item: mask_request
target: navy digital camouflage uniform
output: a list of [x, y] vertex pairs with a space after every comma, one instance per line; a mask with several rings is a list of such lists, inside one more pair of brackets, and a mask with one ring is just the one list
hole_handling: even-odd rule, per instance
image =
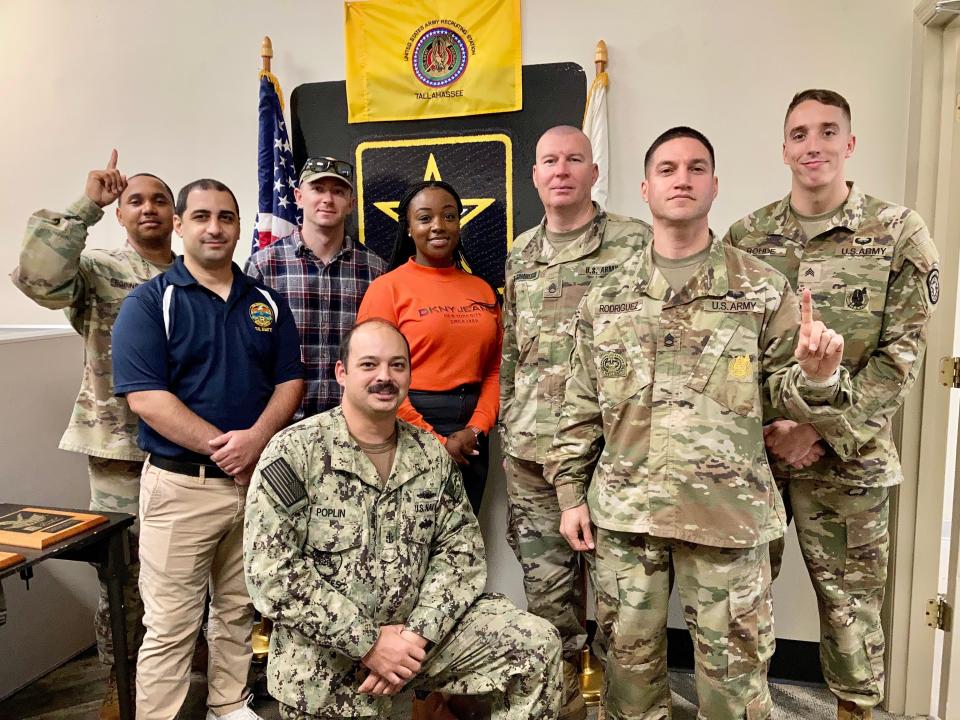
[[357, 694], [366, 672], [360, 661], [376, 642], [381, 625], [401, 624], [430, 641], [428, 655], [419, 674], [407, 685], [413, 689], [428, 688], [460, 695], [495, 693], [494, 719], [556, 718], [561, 702], [560, 641], [550, 623], [515, 608], [503, 596], [482, 594], [486, 575], [482, 537], [455, 465], [435, 437], [398, 420], [396, 460], [384, 485], [374, 466], [352, 439], [340, 408], [304, 420], [277, 434], [266, 447], [253, 476], [246, 508], [244, 551], [248, 590], [257, 608], [274, 622], [268, 669], [269, 690], [288, 717], [385, 717], [391, 713], [392, 698]]
[[845, 339], [843, 364], [852, 376], [853, 407], [841, 417], [813, 423], [827, 447], [827, 455], [809, 468], [797, 470], [779, 462], [773, 466], [779, 483], [788, 487], [802, 552], [818, 599], [821, 630], [821, 666], [834, 695], [863, 707], [874, 707], [884, 697], [884, 639], [880, 620], [888, 563], [889, 488], [901, 482], [903, 477], [893, 437], [893, 419], [921, 371], [928, 321], [940, 296], [938, 253], [922, 219], [915, 211], [865, 195], [851, 183], [848, 196], [829, 228], [814, 238], [807, 238], [792, 211], [788, 196], [749, 215], [732, 226], [725, 240], [782, 271], [796, 288], [810, 288], [822, 321]]
[[[85, 249], [88, 228], [103, 218], [103, 210], [84, 195], [61, 213], [42, 209], [29, 218], [17, 267], [10, 276], [21, 291], [44, 308], [63, 309], [72, 327], [82, 336], [84, 344], [84, 369], [79, 393], [67, 428], [58, 447], [87, 455], [91, 496], [90, 509], [94, 511], [124, 512], [137, 516], [140, 479], [145, 454], [137, 445], [137, 419], [124, 398], [114, 396], [110, 337], [122, 301], [131, 290], [168, 269], [149, 262], [127, 244], [117, 250]], [[143, 636], [143, 607], [138, 588], [139, 565], [137, 540], [139, 525], [135, 523], [129, 534], [131, 559], [124, 588], [128, 653], [134, 659]], [[104, 664], [114, 664], [107, 588], [101, 581], [95, 625], [99, 655]]]

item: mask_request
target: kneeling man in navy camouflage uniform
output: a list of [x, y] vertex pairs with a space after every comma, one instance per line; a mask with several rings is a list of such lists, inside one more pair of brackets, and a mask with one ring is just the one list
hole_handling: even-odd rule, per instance
[[458, 471], [446, 451], [432, 436], [396, 419], [396, 411], [410, 383], [409, 348], [401, 333], [384, 320], [360, 323], [344, 337], [335, 373], [343, 390], [342, 406], [302, 421], [275, 436], [263, 454], [254, 475], [246, 509], [244, 553], [248, 587], [255, 606], [275, 623], [270, 647], [269, 690], [279, 700], [281, 717], [287, 720], [341, 717], [384, 717], [390, 715], [392, 696], [405, 687], [471, 695], [495, 693], [494, 719], [556, 718], [561, 702], [561, 651], [558, 633], [548, 621], [518, 610], [502, 596], [482, 594], [486, 576], [483, 541]]

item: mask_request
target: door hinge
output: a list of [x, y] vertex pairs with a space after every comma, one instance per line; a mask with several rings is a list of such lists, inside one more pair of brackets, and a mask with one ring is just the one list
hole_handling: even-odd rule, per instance
[[952, 624], [953, 612], [952, 608], [943, 595], [938, 595], [936, 599], [927, 600], [926, 619], [927, 625], [933, 628], [949, 632], [952, 630]]
[[939, 371], [939, 375], [941, 384], [949, 388], [960, 388], [960, 357], [942, 357], [940, 362]]

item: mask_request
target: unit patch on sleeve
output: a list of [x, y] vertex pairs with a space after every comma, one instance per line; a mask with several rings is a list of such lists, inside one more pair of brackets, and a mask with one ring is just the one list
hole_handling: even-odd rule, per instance
[[937, 304], [939, 299], [940, 291], [939, 270], [936, 266], [928, 273], [926, 281], [929, 299], [932, 304]]
[[308, 498], [305, 486], [287, 461], [279, 457], [261, 470], [261, 475], [272, 490], [277, 499], [282, 503], [288, 512], [292, 512], [304, 506]]

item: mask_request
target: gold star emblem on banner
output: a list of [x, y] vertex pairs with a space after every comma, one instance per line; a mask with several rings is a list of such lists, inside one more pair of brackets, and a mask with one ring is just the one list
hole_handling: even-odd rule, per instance
[[[462, 228], [488, 208], [495, 202], [495, 198], [462, 198], [463, 212], [460, 222]], [[441, 175], [434, 154], [430, 153], [422, 180], [442, 180]], [[394, 201], [386, 201], [374, 202], [373, 205], [395, 221], [399, 221], [397, 210], [399, 206], [399, 200]]]

